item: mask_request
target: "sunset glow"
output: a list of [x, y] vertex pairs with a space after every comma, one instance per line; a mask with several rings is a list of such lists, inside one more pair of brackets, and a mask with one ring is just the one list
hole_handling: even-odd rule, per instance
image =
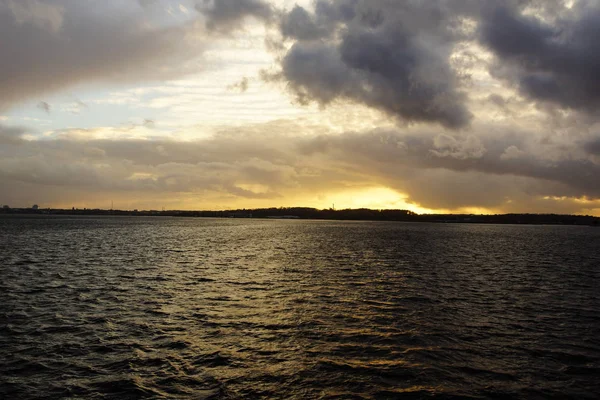
[[[596, 50], [588, 41], [586, 16], [600, 12], [591, 2], [558, 2], [551, 8], [536, 4], [460, 7], [379, 1], [353, 2], [351, 7], [340, 0], [303, 1], [231, 0], [204, 1], [107, 1], [87, 8], [86, 1], [4, 0], [0, 2], [0, 18], [3, 53], [15, 54], [0, 65], [0, 182], [3, 188], [0, 203], [21, 207], [102, 207], [113, 202], [126, 209], [208, 209], [293, 206], [330, 207], [404, 208], [417, 212], [503, 213], [508, 212], [544, 212], [600, 214], [600, 127], [596, 113], [600, 92], [586, 77], [592, 76]], [[514, 43], [527, 43], [509, 32], [530, 32], [532, 43], [546, 43], [521, 53]], [[552, 64], [552, 52], [563, 54], [565, 68]], [[384, 20], [365, 23], [367, 15], [385, 15]]]

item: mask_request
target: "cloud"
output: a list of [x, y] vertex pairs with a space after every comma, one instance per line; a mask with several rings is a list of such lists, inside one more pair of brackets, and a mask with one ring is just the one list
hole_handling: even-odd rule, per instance
[[206, 23], [208, 30], [228, 32], [237, 29], [246, 17], [252, 17], [264, 21], [269, 21], [274, 14], [274, 8], [267, 2], [260, 0], [199, 0], [196, 4], [196, 10], [206, 17]]
[[[319, 154], [343, 163], [350, 170], [358, 171], [366, 176], [376, 177], [387, 185], [407, 194], [422, 205], [432, 208], [450, 208], [493, 204], [500, 206], [506, 197], [518, 193], [522, 196], [526, 193], [528, 197], [545, 196], [600, 199], [600, 186], [596, 183], [600, 172], [600, 164], [585, 156], [573, 157], [574, 149], [563, 149], [561, 145], [544, 144], [532, 134], [527, 140], [525, 131], [515, 135], [505, 127], [505, 131], [496, 132], [493, 136], [481, 135], [464, 137], [419, 130], [410, 132], [388, 131], [375, 131], [368, 133], [350, 133], [339, 136], [322, 136], [308, 141], [302, 146], [303, 154], [310, 155]], [[518, 146], [527, 150], [520, 150], [519, 157], [515, 157]], [[492, 131], [491, 126], [480, 128]], [[494, 190], [483, 188], [488, 186]]]
[[434, 149], [431, 150], [431, 153], [439, 157], [450, 157], [463, 160], [470, 159], [475, 159], [483, 157], [487, 150], [478, 138], [471, 135], [461, 140], [445, 134], [440, 134], [434, 138], [433, 143]]
[[7, 126], [0, 124], [0, 144], [7, 145], [14, 145], [19, 144], [23, 142], [22, 136], [26, 133], [25, 129], [21, 127]]
[[586, 142], [584, 145], [584, 149], [590, 154], [600, 156], [600, 138], [596, 138]]
[[[26, 195], [15, 188], [26, 186], [40, 198], [47, 196], [57, 199], [56, 190], [84, 197], [95, 192], [98, 201], [103, 198], [143, 198], [147, 207], [164, 198], [196, 199], [196, 204], [206, 204], [207, 199], [227, 198], [229, 203], [241, 207], [253, 205], [272, 206], [323, 193], [335, 193], [367, 187], [388, 187], [408, 196], [407, 200], [432, 209], [461, 209], [467, 207], [486, 207], [494, 210], [535, 211], [534, 205], [560, 204], [573, 212], [596, 207], [600, 201], [600, 187], [597, 183], [600, 166], [582, 152], [578, 158], [573, 156], [575, 149], [562, 149], [562, 145], [543, 144], [540, 139], [522, 132], [502, 131], [493, 135], [465, 135], [451, 131], [440, 133], [437, 129], [377, 130], [339, 134], [296, 135], [281, 133], [297, 131], [298, 127], [281, 122], [223, 131], [213, 137], [184, 142], [153, 138], [123, 139], [103, 139], [93, 130], [61, 131], [44, 140], [23, 140], [24, 130], [4, 127], [0, 134], [0, 182], [10, 197], [3, 202], [16, 203]], [[484, 132], [495, 131], [492, 126], [477, 126]], [[573, 199], [585, 199], [591, 203], [586, 205]]]
[[147, 119], [147, 118], [143, 120], [142, 125], [143, 126], [150, 129], [154, 128], [156, 124], [154, 120], [152, 119]]
[[[276, 205], [311, 196], [376, 187], [392, 188], [423, 207], [454, 210], [472, 207], [516, 211], [600, 209], [600, 143], [597, 136], [600, 89], [596, 77], [600, 64], [594, 39], [599, 36], [600, 7], [593, 1], [575, 1], [571, 7], [559, 0], [456, 1], [316, 0], [311, 5], [279, 9], [273, 3], [259, 0], [204, 0], [195, 2], [196, 10], [171, 8], [169, 17], [161, 0], [131, 2], [107, 1], [92, 8], [87, 1], [0, 0], [0, 110], [81, 84], [100, 83], [118, 84], [174, 78], [203, 68], [202, 49], [210, 46], [213, 59], [236, 64], [212, 75], [209, 82], [189, 88], [190, 81], [117, 91], [111, 86], [112, 95], [90, 101], [89, 122], [108, 105], [134, 105], [137, 115], [128, 116], [129, 124], [91, 129], [61, 129], [33, 134], [23, 129], [0, 125], [0, 184], [10, 203], [48, 198], [58, 202], [73, 198], [99, 199], [107, 196], [155, 205], [168, 199], [186, 199], [177, 208], [194, 203]], [[262, 75], [283, 85], [300, 104], [315, 103], [328, 109], [328, 114], [283, 112], [279, 102], [260, 100], [266, 85], [255, 86], [245, 95], [223, 96], [223, 86], [246, 92], [251, 68], [269, 67], [271, 60], [276, 66]], [[221, 123], [232, 124], [210, 138], [195, 139], [196, 128], [173, 122], [173, 111], [199, 117], [202, 134]], [[264, 24], [273, 60], [237, 58], [239, 48], [251, 52], [261, 44]], [[267, 112], [288, 117], [302, 115], [303, 120], [253, 124]], [[53, 104], [55, 109], [77, 113], [88, 106], [72, 99], [70, 104]], [[39, 102], [40, 109], [51, 111], [49, 103]], [[186, 142], [154, 136], [184, 137]], [[253, 102], [242, 109], [236, 105], [243, 101]], [[217, 109], [224, 117], [217, 119], [212, 111]]]
[[279, 25], [281, 33], [284, 37], [299, 40], [313, 40], [330, 37], [334, 31], [338, 22], [346, 20], [349, 21], [354, 18], [355, 13], [351, 2], [340, 2], [340, 4], [334, 4], [322, 1], [315, 2], [315, 9], [314, 13], [310, 13], [303, 7], [297, 5], [289, 12], [282, 15]]
[[517, 159], [526, 156], [526, 153], [521, 150], [516, 146], [515, 145], [511, 145], [501, 154], [500, 159], [505, 160]]
[[40, 101], [37, 105], [37, 108], [46, 112], [46, 113], [50, 113], [51, 108], [50, 104], [44, 101]]
[[227, 87], [228, 90], [233, 90], [241, 92], [239, 93], [244, 93], [248, 90], [249, 84], [249, 80], [247, 77], [243, 77], [241, 80]]
[[190, 64], [202, 52], [202, 40], [198, 40], [199, 27], [194, 20], [167, 24], [153, 20], [143, 9], [132, 2], [107, 1], [90, 8], [87, 1], [56, 0], [52, 2], [0, 0], [0, 57], [4, 60], [0, 64], [0, 109], [6, 109], [33, 96], [45, 94], [76, 85], [94, 82], [137, 82], [149, 79], [162, 79], [177, 76], [190, 71], [197, 71], [198, 65]]
[[63, 22], [63, 15], [64, 9], [59, 5], [48, 4], [35, 0], [4, 0], [3, 4], [0, 5], [11, 13], [16, 23], [20, 25], [29, 24], [33, 25], [41, 29], [53, 32], [57, 32], [61, 29]]
[[76, 115], [80, 114], [83, 111], [89, 109], [89, 105], [82, 101], [76, 98], [72, 103], [62, 105], [61, 108], [62, 111], [65, 111], [70, 113]]
[[450, 66], [449, 59], [452, 48], [451, 38], [454, 34], [449, 30], [442, 28], [445, 10], [441, 6], [415, 2], [357, 1], [321, 1], [316, 2], [315, 10], [310, 12], [298, 5], [281, 18], [280, 29], [283, 37], [292, 40], [293, 44], [282, 58], [279, 79], [286, 82], [299, 101], [304, 103], [315, 101], [324, 106], [336, 100], [349, 101], [369, 106], [405, 121], [439, 123], [447, 127], [456, 128], [467, 126], [472, 118], [466, 106], [466, 94], [459, 89], [457, 72]]
[[[281, 73], [275, 77], [284, 82], [301, 103], [316, 102], [324, 106], [336, 101], [350, 101], [381, 110], [404, 121], [435, 123], [455, 129], [468, 127], [473, 119], [474, 108], [469, 95], [475, 93], [469, 79], [472, 73], [482, 79], [482, 69], [488, 69], [492, 79], [503, 85], [502, 92], [515, 88], [527, 98], [543, 105], [595, 114], [600, 102], [600, 85], [596, 76], [600, 66], [600, 59], [595, 40], [600, 34], [600, 5], [590, 1], [575, 1], [571, 7], [562, 1], [464, 1], [442, 0], [434, 2], [407, 1], [403, 2], [351, 0], [317, 0], [311, 9], [297, 6], [281, 14], [279, 28], [283, 44], [273, 47], [281, 50]], [[507, 113], [501, 93], [489, 93], [492, 86], [488, 79], [488, 100]], [[486, 48], [497, 57], [492, 62], [485, 53]]]
[[[600, 35], [600, 7], [597, 2], [577, 1], [571, 9], [559, 2], [552, 2], [539, 6], [536, 13], [528, 13], [528, 7], [511, 7], [504, 3], [492, 5], [482, 15], [480, 34], [480, 41], [497, 55], [499, 61], [493, 66], [492, 73], [516, 85], [521, 93], [537, 101], [550, 103], [562, 107], [591, 112], [595, 112], [600, 102], [600, 85], [597, 76], [600, 66], [600, 54], [597, 50], [596, 38]], [[548, 16], [550, 7], [555, 16]]]

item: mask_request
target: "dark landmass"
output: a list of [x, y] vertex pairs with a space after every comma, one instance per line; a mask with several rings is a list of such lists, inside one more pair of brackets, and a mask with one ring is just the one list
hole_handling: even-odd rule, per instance
[[510, 214], [488, 215], [456, 214], [418, 214], [405, 210], [342, 209], [344, 210], [326, 209], [321, 210], [313, 208], [300, 207], [226, 210], [220, 211], [144, 210], [140, 211], [134, 210], [75, 209], [12, 208], [5, 206], [0, 209], [0, 214], [27, 215], [77, 215], [122, 216], [155, 216], [188, 217], [237, 218], [311, 219], [328, 220], [400, 221], [413, 222], [459, 223], [527, 224], [583, 225], [600, 226], [600, 218], [591, 216], [550, 214]]

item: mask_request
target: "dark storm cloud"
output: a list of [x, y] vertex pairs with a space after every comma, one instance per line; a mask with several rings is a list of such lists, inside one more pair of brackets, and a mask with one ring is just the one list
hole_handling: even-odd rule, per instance
[[422, 122], [436, 122], [451, 128], [458, 128], [468, 124], [472, 116], [465, 106], [466, 95], [458, 89], [456, 72], [450, 67], [448, 58], [451, 48], [451, 38], [454, 34], [443, 24], [450, 25], [452, 19], [442, 5], [419, 2], [351, 1], [316, 1], [314, 14], [298, 6], [282, 17], [280, 28], [283, 36], [296, 41], [283, 58], [281, 76], [301, 102], [315, 101], [323, 105], [339, 99], [362, 103], [404, 120]]
[[[499, 57], [498, 63], [492, 72], [501, 77], [517, 85], [523, 94], [540, 101], [549, 102], [564, 107], [595, 112], [600, 102], [600, 81], [598, 77], [600, 70], [600, 55], [597, 42], [600, 35], [600, 6], [597, 2], [579, 1], [570, 9], [555, 2], [548, 3], [547, 7], [553, 6], [556, 14], [552, 20], [543, 20], [536, 15], [524, 14], [525, 8], [508, 7], [502, 3], [494, 4], [483, 13], [480, 32], [482, 42]], [[542, 5], [539, 9], [543, 10], [546, 5]]]
[[[459, 63], [452, 62], [453, 50], [464, 43], [479, 42], [498, 56], [496, 62], [489, 66], [492, 75], [519, 88], [520, 92], [531, 99], [556, 106], [594, 113], [600, 103], [600, 53], [597, 48], [597, 39], [600, 35], [600, 4], [592, 1], [578, 1], [570, 9], [561, 0], [467, 1], [441, 0], [432, 2], [414, 1], [318, 0], [312, 11], [297, 6], [281, 16], [280, 29], [282, 37], [293, 44], [283, 56], [281, 76], [301, 102], [315, 101], [324, 105], [336, 100], [348, 100], [367, 105], [408, 121], [439, 123], [447, 127], [455, 128], [467, 126], [472, 119], [467, 104], [469, 87], [461, 82], [464, 72]], [[482, 66], [487, 65], [480, 59], [476, 62]], [[466, 27], [473, 23], [474, 30]]]
[[[282, 36], [300, 40], [312, 40], [331, 37], [338, 23], [347, 22], [352, 21], [356, 16], [356, 10], [359, 0], [345, 0], [334, 3], [327, 1], [319, 0], [315, 2], [315, 9], [314, 13], [310, 13], [304, 8], [297, 5], [288, 13], [284, 13], [280, 22], [280, 28]], [[380, 16], [371, 19], [378, 20]]]
[[243, 19], [247, 17], [253, 17], [267, 22], [273, 15], [274, 11], [271, 5], [262, 0], [199, 0], [195, 8], [207, 18], [207, 27], [212, 30], [225, 31], [229, 31], [237, 28]]
[[186, 36], [195, 29], [193, 21], [180, 25], [165, 27], [152, 27], [142, 9], [136, 2], [96, 2], [60, 0], [49, 2], [33, 0], [0, 0], [0, 93], [0, 109], [4, 109], [36, 95], [44, 94], [73, 85], [97, 81], [139, 81], [150, 78], [163, 78], [176, 76], [185, 72], [184, 62], [199, 54], [198, 43], [189, 41]]
[[303, 40], [309, 40], [318, 39], [329, 34], [329, 32], [326, 27], [318, 26], [316, 21], [314, 21], [311, 15], [302, 7], [296, 5], [289, 13], [283, 16], [280, 27], [283, 36]]

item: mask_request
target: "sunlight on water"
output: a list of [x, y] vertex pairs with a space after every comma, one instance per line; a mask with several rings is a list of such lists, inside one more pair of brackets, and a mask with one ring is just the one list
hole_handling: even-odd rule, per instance
[[600, 253], [600, 230], [588, 227], [514, 226], [264, 220], [137, 218], [5, 218], [0, 218], [0, 366], [2, 398], [277, 398], [448, 398], [457, 396], [476, 398], [594, 398], [600, 391]]

